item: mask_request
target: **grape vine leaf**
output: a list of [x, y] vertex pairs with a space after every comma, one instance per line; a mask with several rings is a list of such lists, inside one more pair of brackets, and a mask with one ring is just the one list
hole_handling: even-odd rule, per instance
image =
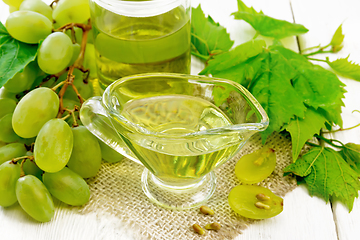
[[310, 195], [321, 195], [327, 203], [332, 197], [339, 200], [346, 204], [350, 211], [352, 210], [354, 200], [358, 195], [360, 188], [359, 174], [350, 167], [348, 163], [344, 160], [339, 152], [327, 147], [320, 147], [315, 147], [310, 150], [294, 163], [288, 166], [284, 169], [285, 175], [291, 173], [304, 178], [308, 188]]
[[192, 8], [191, 25], [191, 40], [193, 49], [196, 52], [191, 52], [195, 55], [199, 54], [200, 55], [207, 59], [211, 54], [216, 54], [228, 51], [233, 45], [234, 41], [231, 40], [229, 34], [224, 27], [217, 23], [209, 16], [206, 18], [204, 13], [200, 5], [196, 8]]
[[340, 152], [340, 153], [344, 159], [354, 170], [360, 174], [360, 146], [359, 144], [351, 143], [347, 143], [342, 147], [344, 147]]
[[292, 146], [292, 153], [293, 161], [295, 162], [299, 156], [300, 152], [307, 140], [312, 139], [315, 134], [319, 134], [321, 128], [325, 127], [326, 118], [321, 114], [314, 109], [310, 107], [306, 110], [304, 118], [295, 117], [291, 119], [290, 123], [285, 125], [284, 128], [291, 134]]
[[291, 23], [284, 20], [275, 19], [264, 14], [262, 11], [258, 12], [252, 7], [250, 8], [245, 5], [241, 0], [237, 0], [238, 4], [238, 11], [233, 13], [234, 17], [239, 20], [243, 20], [250, 24], [258, 33], [264, 36], [277, 38], [278, 39], [301, 34], [308, 32], [307, 28], [300, 24]]
[[360, 65], [348, 60], [349, 56], [345, 58], [341, 58], [334, 61], [330, 61], [329, 58], [326, 58], [326, 61], [330, 67], [340, 75], [344, 76], [345, 77], [350, 78], [355, 80], [360, 81]]
[[306, 105], [312, 107], [323, 114], [326, 117], [330, 124], [336, 124], [342, 127], [341, 108], [344, 104], [342, 100], [345, 92], [344, 86], [346, 85], [342, 83], [334, 73], [325, 69], [318, 65], [315, 65], [310, 62], [303, 56], [283, 47], [272, 47], [273, 51], [279, 52], [286, 60], [289, 65], [296, 71], [296, 75], [291, 80], [293, 86], [302, 97]]
[[224, 27], [220, 26], [220, 24], [215, 22], [210, 16], [206, 18], [204, 13], [200, 5], [196, 8], [192, 8], [191, 23], [191, 36], [192, 50], [192, 54], [206, 61], [212, 54], [217, 54], [228, 51], [233, 45], [234, 41], [231, 40], [229, 34]]
[[37, 54], [38, 44], [26, 44], [16, 40], [10, 36], [6, 29], [0, 21], [0, 87], [2, 86], [17, 73], [22, 71], [29, 63], [35, 60]]
[[[213, 60], [210, 60], [208, 66], [200, 73], [205, 74], [211, 74], [215, 77], [230, 79], [243, 85], [251, 92], [260, 103], [268, 114], [270, 121], [269, 127], [262, 134], [263, 142], [273, 131], [280, 131], [284, 125], [289, 124], [295, 117], [304, 118], [306, 109], [312, 107], [319, 115], [324, 116], [325, 120], [331, 124], [335, 123], [341, 126], [341, 106], [343, 106], [342, 98], [344, 97], [344, 84], [339, 80], [335, 74], [319, 66], [310, 63], [307, 58], [296, 53], [277, 44], [266, 49], [259, 42], [251, 41], [242, 45], [248, 48], [238, 46], [242, 51], [237, 59], [235, 52], [240, 50], [235, 48], [226, 53], [215, 56]], [[300, 131], [299, 136], [294, 136], [300, 139], [309, 139], [309, 134], [304, 131]], [[304, 123], [312, 124], [310, 119]], [[220, 64], [225, 61], [227, 64]], [[261, 50], [262, 48], [262, 52], [256, 55]], [[257, 45], [262, 47], [256, 48]]]
[[256, 56], [264, 51], [266, 45], [265, 41], [261, 40], [255, 40], [253, 41], [249, 41], [239, 45], [230, 51], [225, 54], [219, 54], [216, 58], [209, 61], [207, 66], [204, 70], [199, 73], [201, 74], [205, 74], [217, 72], [219, 68], [220, 71], [225, 68], [229, 68], [233, 66], [237, 65], [243, 62], [252, 57]]
[[331, 47], [332, 45], [332, 50], [333, 52], [337, 52], [341, 50], [343, 47], [342, 42], [343, 44], [344, 34], [342, 32], [342, 23], [337, 29], [334, 34], [330, 43]]

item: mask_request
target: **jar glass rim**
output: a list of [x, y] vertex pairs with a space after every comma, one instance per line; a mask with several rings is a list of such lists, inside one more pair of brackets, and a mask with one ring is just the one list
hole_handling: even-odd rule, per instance
[[91, 0], [105, 9], [115, 13], [116, 14], [122, 15], [130, 17], [149, 17], [159, 15], [169, 11], [175, 8], [184, 3], [188, 2], [190, 0], [149, 0], [137, 1], [115, 0]]

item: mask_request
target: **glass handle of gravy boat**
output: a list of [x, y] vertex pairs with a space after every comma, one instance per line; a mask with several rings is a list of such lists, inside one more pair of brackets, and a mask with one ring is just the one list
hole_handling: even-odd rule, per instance
[[83, 124], [89, 131], [106, 144], [113, 149], [128, 158], [140, 164], [141, 163], [130, 150], [126, 145], [123, 140], [121, 135], [113, 128], [112, 123], [108, 116], [107, 112], [102, 103], [102, 97], [97, 96], [89, 99], [82, 105], [80, 113], [80, 118]]

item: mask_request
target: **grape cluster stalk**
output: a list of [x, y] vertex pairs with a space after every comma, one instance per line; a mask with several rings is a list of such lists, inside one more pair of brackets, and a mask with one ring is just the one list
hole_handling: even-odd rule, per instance
[[99, 170], [103, 159], [108, 162], [118, 162], [124, 157], [100, 141], [83, 126], [79, 117], [80, 108], [85, 99], [93, 96], [95, 92], [99, 92], [93, 86], [96, 81], [95, 52], [91, 31], [90, 12], [88, 0], [66, 0], [54, 1], [50, 6], [41, 0], [3, 0], [10, 8], [10, 14], [5, 24], [6, 29], [11, 37], [25, 44], [38, 44], [38, 53], [35, 61], [29, 63], [25, 68], [10, 79], [0, 88], [0, 206], [7, 207], [18, 202], [24, 211], [37, 221], [42, 222], [51, 221], [55, 212], [53, 197], [71, 206], [80, 206], [86, 204], [90, 197], [90, 191], [86, 179], [95, 176]]

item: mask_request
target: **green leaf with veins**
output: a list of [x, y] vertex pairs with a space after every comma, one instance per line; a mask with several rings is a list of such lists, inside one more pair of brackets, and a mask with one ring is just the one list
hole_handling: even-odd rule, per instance
[[291, 80], [294, 87], [304, 100], [305, 105], [312, 107], [323, 114], [327, 118], [330, 123], [335, 123], [342, 127], [341, 111], [341, 107], [344, 106], [342, 99], [346, 91], [344, 89], [344, 85], [335, 74], [325, 69], [318, 65], [315, 65], [310, 62], [303, 56], [283, 47], [277, 47], [271, 47], [271, 51], [277, 52], [283, 56], [285, 61], [296, 71], [296, 73]]
[[192, 8], [191, 25], [191, 36], [192, 50], [192, 54], [199, 57], [204, 60], [208, 60], [211, 54], [217, 54], [228, 51], [232, 46], [234, 42], [231, 40], [229, 35], [224, 27], [220, 26], [220, 24], [215, 22], [210, 16], [206, 17], [202, 10], [200, 5], [196, 8]]
[[238, 11], [233, 13], [234, 17], [239, 20], [243, 20], [247, 22], [260, 34], [264, 36], [277, 38], [278, 39], [301, 34], [308, 32], [308, 30], [303, 25], [291, 23], [284, 20], [279, 20], [265, 15], [262, 11], [258, 12], [252, 8], [247, 7], [241, 0], [237, 0], [238, 2]]
[[330, 44], [332, 47], [333, 52], [337, 52], [341, 50], [343, 46], [342, 44], [343, 42], [344, 36], [342, 32], [342, 23], [338, 28], [334, 34], [330, 43]]
[[340, 153], [347, 163], [356, 171], [360, 174], [360, 144], [350, 143], [346, 143], [348, 144], [345, 144], [343, 149], [340, 152]]
[[[272, 46], [267, 49], [263, 49], [262, 53], [255, 56], [252, 54], [247, 54], [247, 49], [243, 48], [238, 60], [235, 53], [236, 48], [226, 53], [216, 56], [209, 62], [209, 66], [204, 69], [201, 73], [209, 73], [216, 77], [226, 78], [239, 83], [246, 87], [255, 97], [260, 103], [268, 114], [270, 121], [269, 127], [262, 133], [263, 141], [274, 131], [280, 131], [285, 124], [289, 124], [291, 120], [296, 116], [300, 118], [304, 118], [304, 113], [308, 107], [312, 107], [320, 114], [325, 117], [328, 122], [333, 123], [342, 124], [340, 113], [343, 105], [342, 99], [345, 92], [343, 88], [344, 84], [337, 78], [335, 74], [309, 62], [307, 58], [281, 46]], [[308, 138], [309, 134], [305, 132], [300, 132], [300, 139]], [[220, 63], [228, 59], [225, 65]], [[251, 53], [253, 52], [253, 48], [248, 48]], [[251, 40], [250, 43], [255, 44]]]
[[31, 62], [35, 60], [37, 54], [38, 44], [26, 44], [16, 40], [10, 36], [6, 29], [0, 21], [0, 87], [4, 85], [9, 79], [13, 78], [15, 74], [21, 71]]
[[341, 58], [331, 62], [328, 57], [327, 59], [326, 57], [326, 61], [332, 69], [338, 73], [338, 74], [343, 76], [349, 78], [359, 81], [360, 81], [360, 65], [348, 60], [349, 56], [346, 58]]
[[360, 182], [358, 179], [360, 175], [351, 168], [342, 157], [340, 153], [330, 148], [318, 146], [313, 148], [294, 163], [288, 166], [284, 170], [285, 174], [292, 173], [298, 176], [303, 177], [309, 190], [310, 195], [321, 195], [327, 203], [332, 198], [338, 199], [346, 204], [350, 211], [352, 211], [354, 199], [358, 196], [358, 192], [360, 189]]
[[230, 68], [244, 62], [250, 58], [258, 55], [263, 52], [266, 46], [265, 41], [261, 40], [257, 40], [253, 41], [249, 41], [239, 45], [230, 51], [216, 56], [216, 58], [209, 61], [207, 66], [200, 74], [216, 73], [216, 72], [225, 68]]
[[290, 123], [283, 127], [291, 134], [292, 146], [292, 153], [293, 161], [296, 161], [305, 143], [310, 139], [312, 139], [315, 134], [319, 134], [320, 130], [325, 127], [326, 118], [321, 114], [313, 109], [310, 107], [306, 110], [304, 118], [294, 117], [296, 118], [291, 119]]

